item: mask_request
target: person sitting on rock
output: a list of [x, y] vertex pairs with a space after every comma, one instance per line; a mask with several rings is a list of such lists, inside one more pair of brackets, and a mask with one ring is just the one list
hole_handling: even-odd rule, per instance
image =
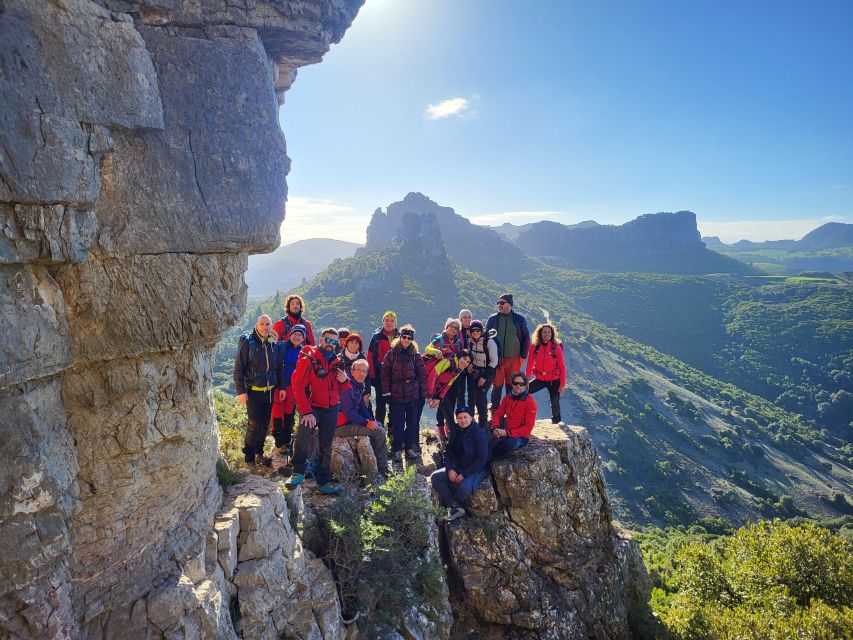
[[382, 317], [382, 324], [372, 335], [368, 348], [368, 359], [370, 366], [369, 378], [375, 390], [376, 400], [376, 417], [379, 423], [384, 425], [388, 406], [381, 388], [381, 366], [384, 359], [391, 347], [391, 343], [400, 335], [397, 326], [397, 317], [395, 311], [387, 310]]
[[356, 360], [352, 363], [349, 376], [351, 387], [341, 392], [341, 405], [335, 437], [368, 436], [376, 459], [379, 474], [388, 477], [388, 451], [385, 431], [375, 418], [372, 412], [365, 402], [366, 381], [369, 369], [369, 364], [365, 358]]
[[511, 377], [511, 391], [502, 401], [492, 420], [492, 433], [495, 438], [493, 442], [491, 455], [493, 459], [503, 457], [527, 445], [536, 420], [537, 406], [528, 389], [528, 380], [525, 374], [521, 372], [515, 372]]
[[270, 466], [271, 460], [263, 456], [264, 443], [269, 427], [274, 399], [283, 400], [285, 396], [284, 381], [284, 366], [279, 347], [276, 342], [276, 335], [271, 329], [271, 318], [262, 314], [257, 320], [253, 331], [240, 337], [233, 369], [233, 379], [238, 401], [247, 407], [248, 421], [243, 450], [246, 464], [253, 467], [258, 463]]
[[278, 344], [281, 350], [284, 365], [282, 386], [285, 390], [285, 398], [275, 400], [272, 409], [272, 433], [276, 446], [282, 454], [289, 458], [291, 451], [292, 438], [295, 422], [296, 401], [294, 392], [291, 385], [291, 378], [299, 358], [306, 333], [306, 329], [302, 324], [293, 326], [290, 330], [290, 336], [288, 340], [280, 340]]
[[284, 305], [285, 315], [278, 320], [273, 327], [279, 337], [279, 340], [287, 340], [293, 327], [297, 325], [301, 325], [305, 327], [306, 333], [304, 341], [306, 345], [315, 345], [315, 339], [312, 328], [311, 322], [304, 317], [305, 305], [304, 300], [298, 295], [292, 294], [287, 297]]
[[408, 460], [416, 460], [418, 456], [419, 418], [420, 401], [427, 396], [427, 379], [422, 357], [418, 351], [418, 344], [414, 341], [415, 329], [410, 325], [404, 325], [400, 330], [400, 336], [394, 340], [381, 365], [381, 386], [383, 397], [390, 405], [390, 423], [389, 428], [392, 434], [392, 446], [394, 462], [401, 463], [404, 448]]
[[321, 345], [304, 347], [292, 376], [291, 381], [299, 411], [302, 417], [296, 435], [293, 460], [293, 473], [285, 485], [290, 489], [299, 485], [304, 479], [310, 443], [310, 431], [316, 428], [319, 432], [319, 463], [316, 476], [318, 491], [325, 494], [337, 493], [339, 489], [331, 480], [331, 469], [332, 443], [337, 426], [340, 404], [340, 393], [349, 389], [351, 385], [335, 352], [338, 342], [336, 329], [328, 328], [321, 333]]
[[566, 369], [562, 345], [558, 341], [556, 328], [551, 323], [544, 323], [537, 326], [532, 341], [534, 345], [528, 355], [526, 371], [527, 378], [533, 377], [528, 388], [531, 395], [544, 388], [548, 389], [552, 414], [552, 423], [556, 424], [561, 421], [560, 396], [564, 393], [566, 386]]
[[451, 521], [465, 516], [464, 505], [481, 482], [486, 477], [489, 448], [487, 435], [473, 422], [473, 414], [467, 406], [456, 410], [456, 426], [451, 435], [444, 453], [444, 467], [431, 474], [430, 479], [432, 486], [438, 494], [442, 506], [451, 509], [446, 520]]
[[498, 348], [493, 336], [485, 335], [483, 322], [479, 320], [472, 320], [469, 327], [469, 336], [466, 348], [471, 354], [472, 362], [467, 376], [468, 406], [476, 411], [478, 422], [485, 433], [489, 425], [487, 412], [488, 406], [487, 398], [495, 373], [498, 362]]
[[457, 395], [465, 383], [465, 373], [471, 363], [471, 354], [467, 351], [462, 349], [458, 354], [443, 358], [431, 368], [427, 380], [427, 391], [430, 408], [437, 409], [437, 415], [441, 415], [442, 419], [437, 428], [437, 433], [440, 439], [446, 442], [449, 436], [448, 431], [453, 422]]

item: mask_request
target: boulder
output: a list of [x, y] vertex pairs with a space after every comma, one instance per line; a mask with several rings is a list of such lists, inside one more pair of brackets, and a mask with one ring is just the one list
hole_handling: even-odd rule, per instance
[[647, 602], [650, 585], [637, 544], [619, 537], [610, 520], [610, 507], [597, 456], [588, 433], [583, 428], [552, 425], [549, 421], [538, 421], [529, 445], [492, 463], [491, 476], [478, 487], [469, 506], [470, 517], [451, 522], [445, 528], [450, 566], [454, 575], [452, 601], [459, 631], [482, 627], [492, 637], [630, 639], [633, 610]]
[[361, 478], [365, 478], [369, 481], [373, 480], [378, 473], [377, 461], [368, 437], [363, 436], [339, 438], [334, 437], [331, 467], [333, 477], [344, 483], [358, 484]]

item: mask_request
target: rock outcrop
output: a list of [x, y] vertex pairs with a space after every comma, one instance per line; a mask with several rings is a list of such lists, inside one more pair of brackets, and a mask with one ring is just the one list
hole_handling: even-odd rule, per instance
[[[210, 397], [212, 349], [222, 332], [238, 319], [245, 305], [246, 253], [268, 251], [278, 245], [289, 165], [277, 109], [299, 66], [317, 62], [352, 22], [362, 0], [11, 0], [0, 7], [0, 324], [3, 328], [0, 363], [0, 634], [4, 637], [113, 637], [130, 628], [132, 638], [183, 628], [186, 636], [212, 637], [214, 629], [226, 629], [220, 576], [196, 569], [211, 566], [206, 540], [223, 495], [216, 481], [217, 438]], [[207, 627], [189, 624], [198, 606], [204, 607]], [[184, 602], [180, 616], [171, 602]]]
[[538, 421], [530, 444], [507, 458], [492, 462], [491, 474], [473, 495], [468, 517], [448, 524], [445, 529], [451, 577], [450, 582], [457, 631], [462, 637], [627, 640], [648, 599], [650, 585], [637, 544], [618, 536], [612, 525], [610, 506], [597, 454], [588, 433], [583, 428], [554, 426], [548, 421]]

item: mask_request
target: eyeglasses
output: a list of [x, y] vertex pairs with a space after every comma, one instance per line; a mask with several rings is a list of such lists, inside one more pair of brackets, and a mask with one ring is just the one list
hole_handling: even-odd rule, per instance
[[413, 340], [413, 336], [403, 335], [401, 337], [400, 335], [400, 340]]
[[338, 340], [333, 338], [325, 337], [324, 340], [325, 344], [330, 344], [336, 346], [340, 345]]
[[527, 384], [523, 381], [513, 381], [512, 384], [513, 387], [523, 387]]
[[498, 301], [497, 304], [499, 306], [507, 305], [508, 303], [505, 301]]
[[472, 328], [471, 330], [470, 328], [470, 333], [482, 333], [482, 329], [478, 328]]
[[361, 367], [357, 368], [353, 367], [352, 370], [353, 373], [368, 373], [368, 369]]

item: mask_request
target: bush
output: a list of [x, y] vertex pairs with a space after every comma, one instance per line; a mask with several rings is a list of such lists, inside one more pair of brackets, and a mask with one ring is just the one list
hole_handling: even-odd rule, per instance
[[408, 610], [425, 602], [434, 605], [444, 597], [443, 567], [438, 556], [427, 552], [431, 527], [437, 514], [429, 497], [418, 489], [413, 468], [404, 473], [393, 475], [364, 508], [352, 496], [342, 496], [321, 524], [326, 537], [326, 560], [335, 576], [340, 595], [344, 618], [358, 618], [358, 628], [370, 638], [384, 624], [397, 625]]
[[775, 521], [743, 527], [730, 537], [724, 537], [711, 544], [701, 542], [686, 544], [677, 552], [673, 577], [665, 589], [653, 595], [652, 604], [671, 636], [677, 639], [782, 638], [847, 638], [853, 626], [853, 568], [850, 561], [853, 550], [849, 542], [825, 529], [809, 524], [794, 526]]

